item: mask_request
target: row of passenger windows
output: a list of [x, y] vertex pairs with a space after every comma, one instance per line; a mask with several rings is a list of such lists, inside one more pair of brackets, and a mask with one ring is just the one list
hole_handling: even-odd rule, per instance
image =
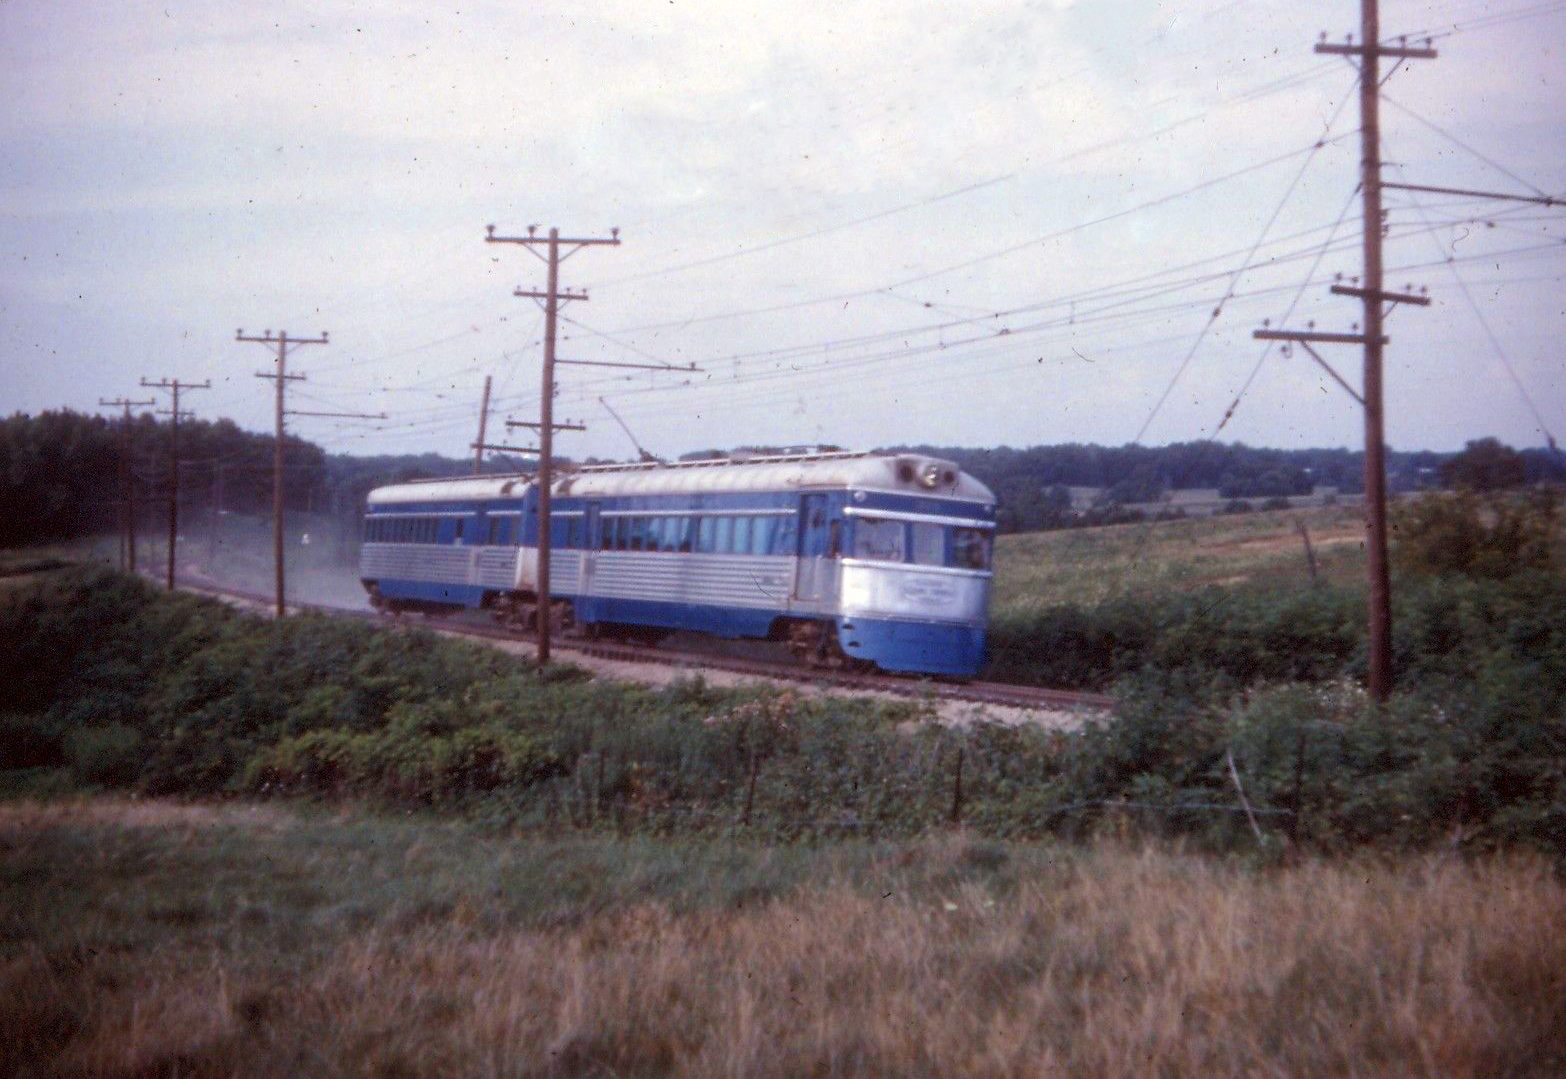
[[[797, 551], [797, 521], [793, 515], [602, 516], [598, 546], [603, 550], [793, 556]], [[990, 535], [981, 529], [862, 516], [849, 522], [848, 556], [863, 560], [978, 569], [990, 568]], [[466, 519], [444, 518], [433, 517], [369, 518], [365, 526], [365, 541], [393, 543], [475, 543], [504, 546], [516, 543], [517, 516], [497, 515], [484, 520], [478, 533], [465, 541]], [[581, 549], [588, 545], [584, 515], [560, 515], [551, 520], [551, 545], [558, 549]], [[844, 556], [843, 522], [831, 521], [821, 554], [833, 558]]]
[[602, 550], [617, 550], [765, 555], [792, 555], [796, 553], [796, 517], [781, 515], [634, 516], [602, 518], [600, 544]]
[[408, 543], [472, 542], [493, 545], [509, 545], [514, 542], [517, 519], [514, 515], [491, 516], [480, 523], [481, 528], [473, 537], [465, 539], [465, 534], [468, 530], [468, 520], [460, 517], [408, 517], [386, 518], [371, 517], [365, 520], [365, 542]]
[[365, 521], [365, 542], [408, 543], [433, 543], [437, 541], [439, 518], [390, 518], [384, 519], [371, 517]]

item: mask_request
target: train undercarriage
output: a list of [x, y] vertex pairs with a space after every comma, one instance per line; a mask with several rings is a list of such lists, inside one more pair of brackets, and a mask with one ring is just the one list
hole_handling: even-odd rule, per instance
[[[868, 673], [878, 670], [876, 663], [848, 655], [841, 647], [835, 625], [830, 620], [781, 618], [775, 620], [766, 639], [784, 644], [795, 661], [804, 666], [833, 671]], [[552, 602], [551, 634], [567, 639], [606, 639], [653, 647], [676, 632], [675, 628], [611, 622], [578, 623], [572, 602], [561, 598]], [[526, 638], [536, 632], [538, 612], [537, 598], [533, 593], [509, 592], [487, 596], [483, 605], [498, 624]], [[382, 596], [376, 584], [367, 585], [370, 606], [391, 618], [414, 614], [432, 617], [455, 615], [468, 608], [462, 605]]]

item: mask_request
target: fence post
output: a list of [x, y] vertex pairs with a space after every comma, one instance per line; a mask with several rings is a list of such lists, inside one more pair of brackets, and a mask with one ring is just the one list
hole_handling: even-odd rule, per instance
[[960, 823], [963, 804], [963, 789], [962, 785], [964, 754], [964, 747], [958, 746], [955, 764], [953, 794], [949, 818], [951, 823]]
[[750, 826], [759, 766], [759, 759], [752, 750], [750, 758], [749, 776], [746, 797], [742, 814], [742, 825]]
[[1307, 528], [1302, 518], [1296, 517], [1294, 521], [1297, 530], [1302, 540], [1307, 560], [1310, 579], [1313, 585], [1318, 584], [1318, 566], [1314, 551]]

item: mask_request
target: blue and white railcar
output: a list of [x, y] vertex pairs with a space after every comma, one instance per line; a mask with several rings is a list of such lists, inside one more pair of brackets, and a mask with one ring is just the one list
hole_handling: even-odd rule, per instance
[[[835, 453], [661, 464], [593, 466], [564, 475], [553, 485], [550, 592], [561, 624], [587, 629], [694, 630], [726, 637], [784, 640], [807, 661], [872, 663], [885, 670], [971, 677], [982, 666], [996, 502], [988, 488], [947, 461], [914, 454]], [[529, 476], [428, 481], [378, 489], [369, 495], [360, 575], [377, 606], [487, 607], [526, 624], [536, 610], [538, 513], [536, 485]]]

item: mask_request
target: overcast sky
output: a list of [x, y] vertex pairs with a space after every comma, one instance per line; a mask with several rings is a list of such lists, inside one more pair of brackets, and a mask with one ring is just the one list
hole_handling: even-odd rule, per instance
[[[1359, 312], [1327, 286], [1359, 271], [1355, 73], [1343, 59], [1312, 54], [1317, 35], [1357, 29], [1358, 3], [1278, 0], [752, 3], [693, 0], [579, 3], [69, 4], [2, 0], [0, 21], [0, 409], [34, 411], [134, 393], [140, 375], [213, 381], [189, 400], [199, 415], [270, 431], [269, 355], [234, 332], [331, 333], [331, 344], [296, 352], [293, 408], [390, 413], [386, 424], [294, 418], [296, 433], [343, 452], [469, 452], [484, 374], [495, 376], [498, 418], [537, 416], [542, 313], [511, 289], [543, 286], [544, 266], [523, 248], [482, 243], [486, 223], [512, 235], [532, 224], [595, 237], [620, 227], [623, 246], [586, 248], [563, 265], [562, 282], [591, 296], [563, 310], [561, 357], [698, 365], [695, 375], [561, 367], [558, 415], [590, 425], [559, 440], [561, 453], [626, 457], [632, 448], [597, 399], [604, 396], [655, 453], [748, 443], [1161, 443], [1213, 436], [1272, 446], [1357, 445], [1358, 407], [1304, 355], [1266, 354], [1250, 333], [1264, 321], [1349, 331]], [[1388, 285], [1429, 286], [1431, 307], [1400, 309], [1389, 320], [1387, 437], [1396, 447], [1450, 449], [1483, 434], [1528, 446], [1565, 433], [1566, 209], [1389, 191]], [[1441, 58], [1399, 67], [1384, 86], [1386, 179], [1510, 192], [1566, 193], [1566, 3], [1386, 0], [1384, 32], [1434, 34]], [[1358, 352], [1338, 346], [1324, 355], [1357, 384]]]

